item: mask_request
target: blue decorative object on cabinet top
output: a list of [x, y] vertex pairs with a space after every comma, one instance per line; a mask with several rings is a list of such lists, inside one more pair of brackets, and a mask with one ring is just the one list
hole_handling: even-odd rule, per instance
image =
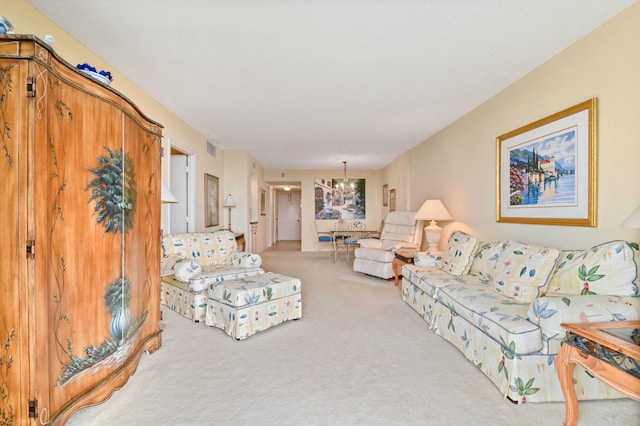
[[1, 15], [0, 16], [0, 34], [4, 34], [9, 33], [13, 30], [14, 27], [7, 18]]
[[108, 71], [103, 70], [97, 71], [97, 69], [89, 64], [85, 63], [83, 64], [77, 64], [76, 68], [87, 75], [103, 83], [108, 85], [113, 79], [111, 73]]

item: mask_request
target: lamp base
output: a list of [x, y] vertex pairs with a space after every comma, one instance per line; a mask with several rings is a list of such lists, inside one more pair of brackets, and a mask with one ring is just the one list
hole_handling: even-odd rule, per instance
[[228, 210], [228, 230], [231, 232], [233, 232], [231, 228], [231, 207], [229, 207]]
[[431, 252], [435, 251], [439, 251], [439, 242], [441, 238], [441, 228], [437, 225], [435, 220], [431, 220], [429, 226], [425, 227], [424, 230], [426, 238], [427, 244], [427, 251]]

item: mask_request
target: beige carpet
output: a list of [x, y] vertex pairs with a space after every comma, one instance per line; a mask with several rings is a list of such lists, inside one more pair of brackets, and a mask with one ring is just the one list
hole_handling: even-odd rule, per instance
[[[354, 273], [347, 262], [333, 263], [328, 255], [282, 251], [269, 251], [263, 255], [265, 269], [301, 278], [303, 287], [303, 318], [271, 329], [240, 342], [233, 340], [220, 330], [193, 323], [164, 308], [163, 348], [151, 355], [143, 355], [137, 372], [124, 387], [103, 404], [81, 410], [68, 420], [70, 425], [563, 425], [564, 403], [528, 404], [517, 406], [502, 398], [496, 387], [451, 345], [431, 332], [420, 317], [401, 301], [400, 289], [391, 282]], [[611, 401], [580, 402], [580, 425], [640, 425], [640, 403], [622, 399]]]

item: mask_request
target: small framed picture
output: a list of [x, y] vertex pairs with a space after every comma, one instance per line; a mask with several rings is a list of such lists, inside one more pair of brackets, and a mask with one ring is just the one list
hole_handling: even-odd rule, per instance
[[390, 212], [395, 211], [396, 207], [396, 189], [394, 188], [389, 191], [389, 210]]
[[266, 215], [266, 191], [263, 189], [261, 189], [260, 192], [260, 215]]
[[389, 202], [389, 191], [388, 184], [384, 184], [382, 188], [382, 194], [383, 206], [388, 206]]
[[219, 226], [219, 214], [218, 210], [219, 188], [219, 181], [218, 177], [205, 173], [205, 227]]

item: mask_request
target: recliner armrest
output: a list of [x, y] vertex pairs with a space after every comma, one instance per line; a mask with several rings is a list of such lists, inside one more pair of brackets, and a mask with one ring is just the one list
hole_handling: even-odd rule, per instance
[[359, 243], [361, 248], [366, 248], [383, 249], [381, 240], [377, 239], [365, 238], [367, 239], [359, 239], [358, 242]]

